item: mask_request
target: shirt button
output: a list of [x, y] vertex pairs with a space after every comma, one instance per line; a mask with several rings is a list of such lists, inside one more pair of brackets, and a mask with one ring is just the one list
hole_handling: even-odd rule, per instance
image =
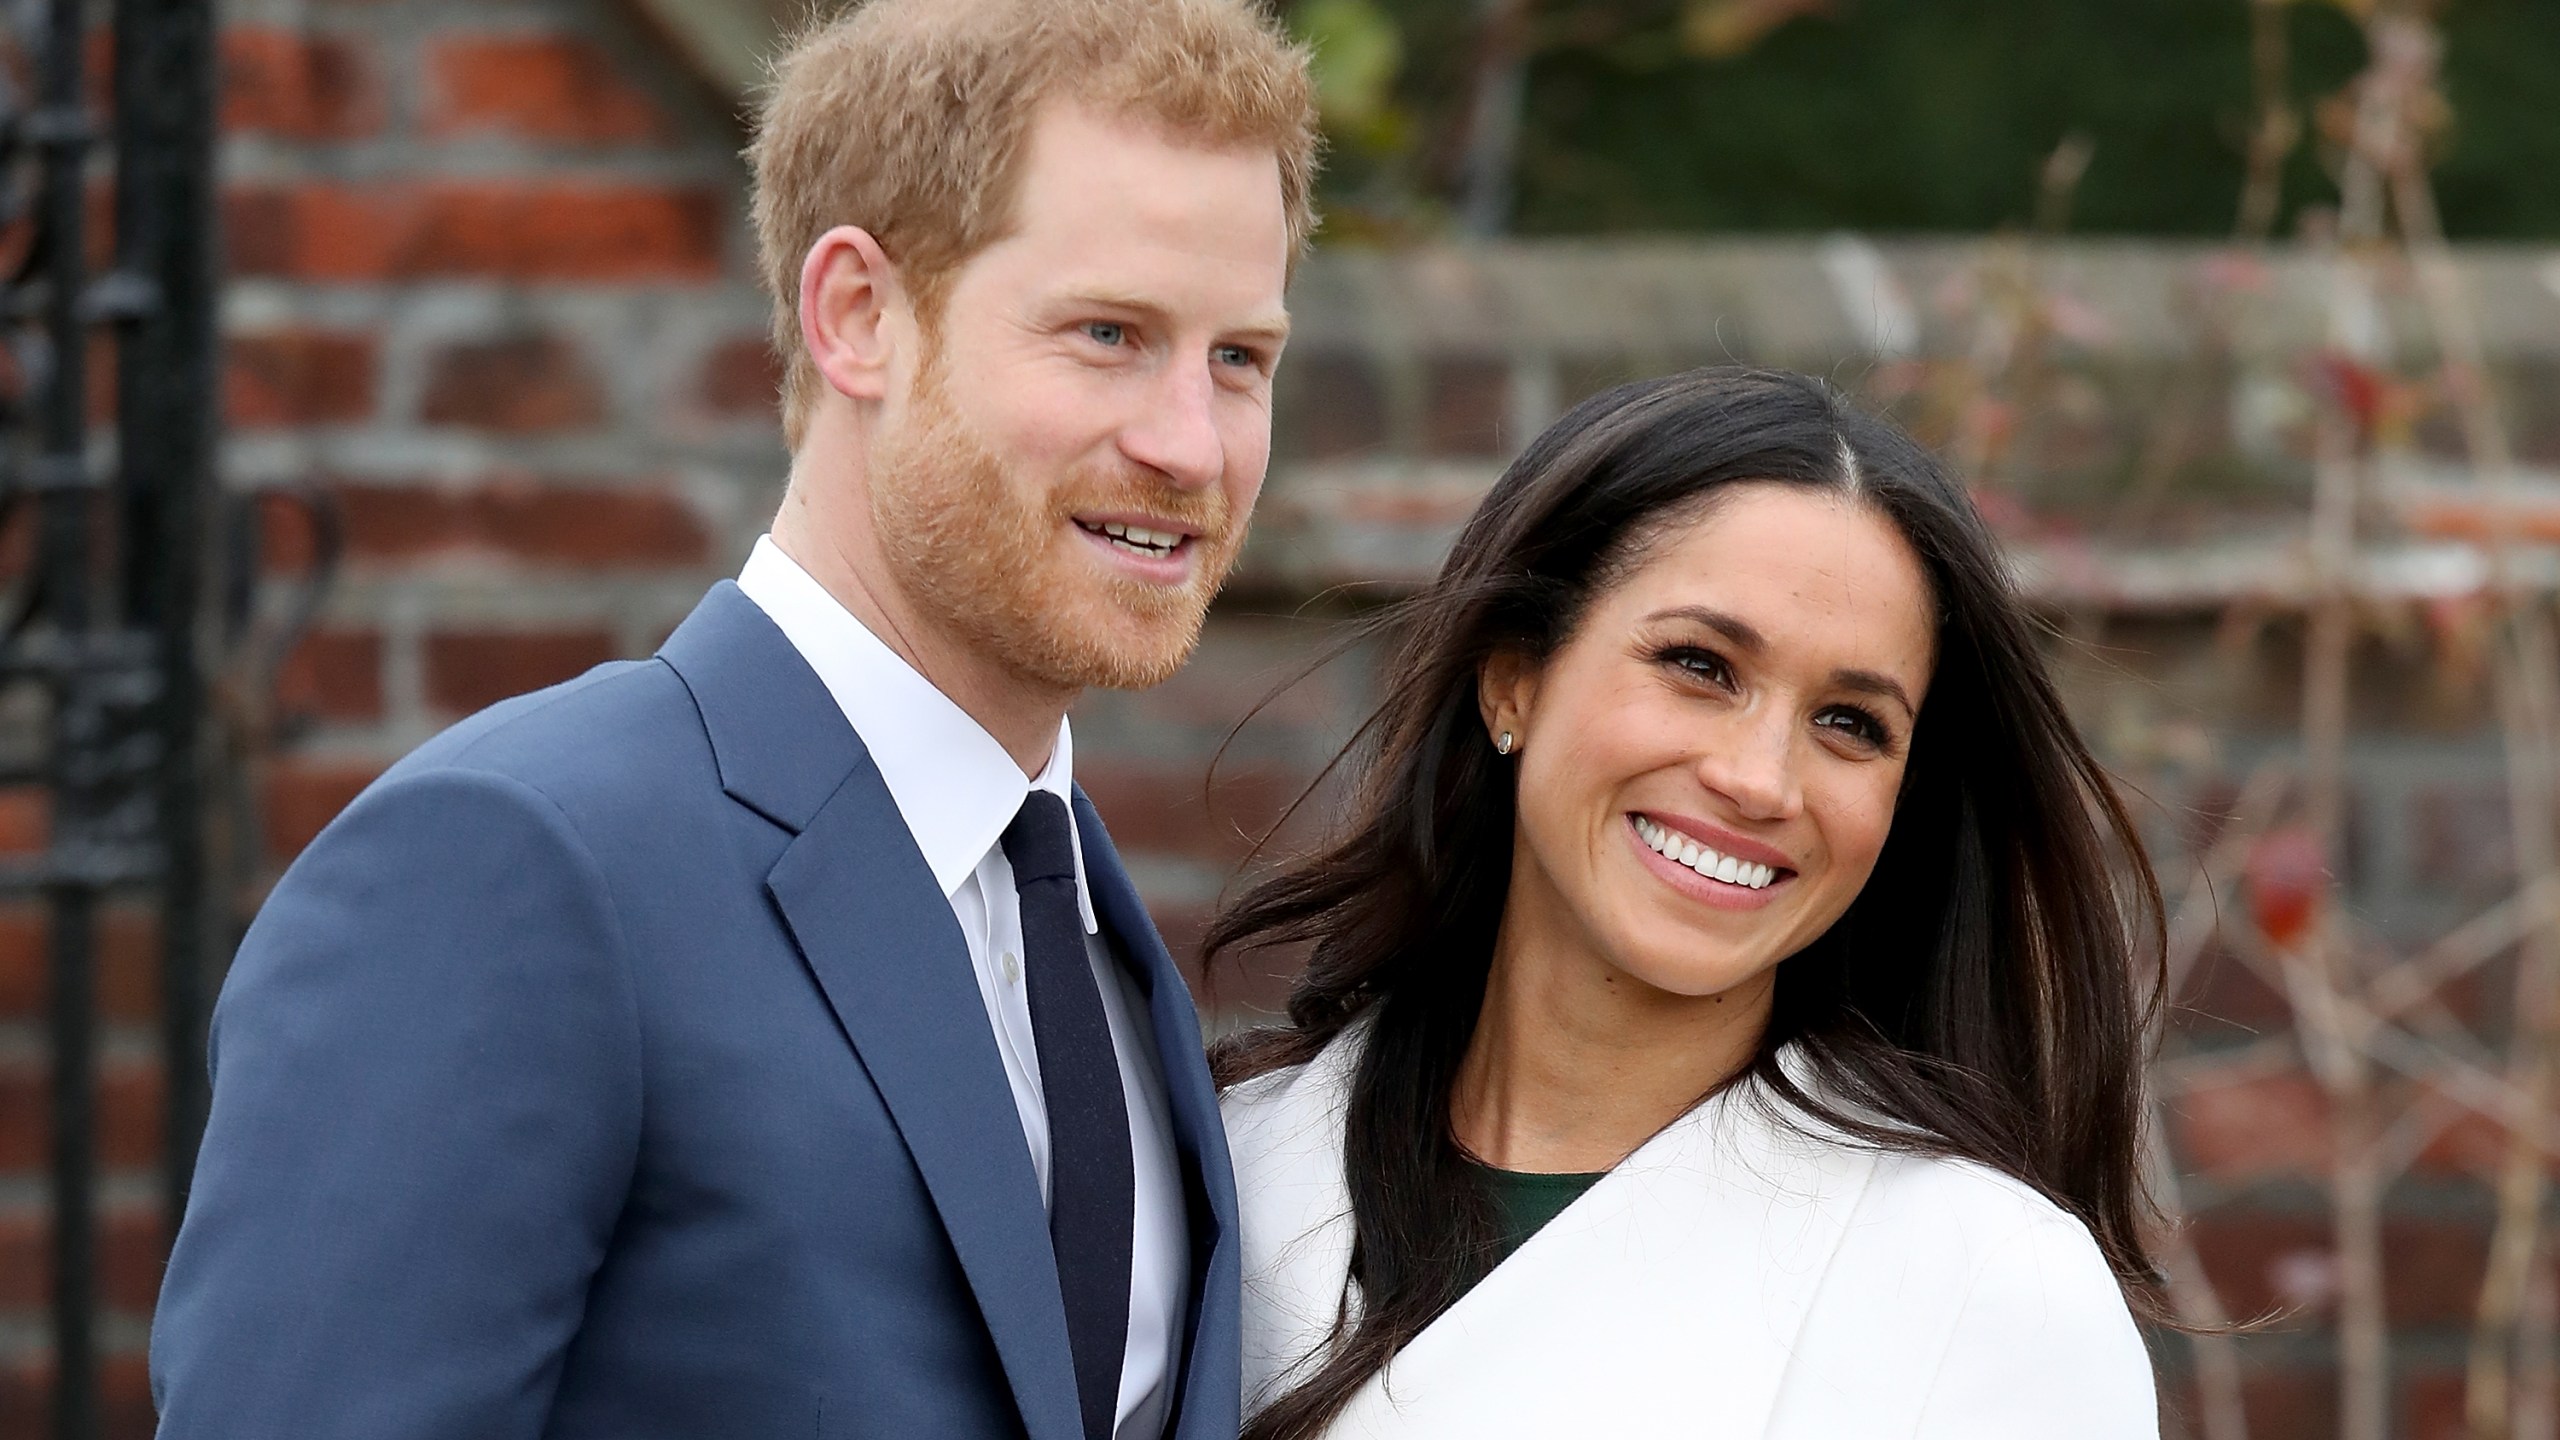
[[1018, 957], [1008, 950], [1002, 955], [1003, 976], [1007, 985], [1018, 985], [1022, 979]]

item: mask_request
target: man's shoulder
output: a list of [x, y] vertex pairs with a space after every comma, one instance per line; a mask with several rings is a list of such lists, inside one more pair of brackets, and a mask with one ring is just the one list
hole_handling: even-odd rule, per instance
[[570, 818], [609, 823], [638, 811], [717, 796], [718, 774], [697, 708], [683, 681], [660, 659], [608, 663], [568, 681], [501, 702], [453, 725], [392, 766], [374, 787], [384, 789], [467, 774], [504, 780], [539, 794]]
[[508, 773], [530, 780], [606, 749], [625, 748], [701, 732], [700, 721], [690, 695], [674, 671], [660, 659], [609, 662], [572, 679], [499, 702], [455, 723], [409, 754], [398, 768], [466, 767]]

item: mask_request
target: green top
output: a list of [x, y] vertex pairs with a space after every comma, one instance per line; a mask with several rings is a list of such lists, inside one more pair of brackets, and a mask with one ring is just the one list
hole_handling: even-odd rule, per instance
[[1488, 1186], [1500, 1218], [1501, 1234], [1496, 1264], [1507, 1258], [1547, 1223], [1600, 1180], [1606, 1172], [1552, 1174], [1508, 1171], [1470, 1161]]

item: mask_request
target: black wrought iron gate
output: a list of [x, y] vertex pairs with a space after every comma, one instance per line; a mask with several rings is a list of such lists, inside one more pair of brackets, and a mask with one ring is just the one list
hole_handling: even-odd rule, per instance
[[[100, 905], [108, 897], [156, 902], [163, 953], [160, 980], [166, 1087], [165, 1213], [178, 1216], [206, 1106], [203, 1026], [210, 967], [224, 937], [207, 850], [208, 671], [215, 530], [214, 32], [209, 0], [16, 0], [0, 48], [0, 328], [0, 544], [19, 540], [0, 641], [0, 779], [47, 792], [50, 834], [42, 851], [0, 868], [0, 890], [42, 900], [49, 916], [50, 990], [53, 1433], [64, 1440], [94, 1440], [101, 1432], [97, 1290], [97, 945]], [[101, 198], [111, 199], [111, 236], [96, 234]], [[96, 60], [111, 46], [102, 94]]]

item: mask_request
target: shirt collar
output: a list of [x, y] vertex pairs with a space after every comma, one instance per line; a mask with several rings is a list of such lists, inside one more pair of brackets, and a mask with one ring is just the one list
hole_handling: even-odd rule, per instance
[[890, 648], [767, 536], [759, 539], [737, 581], [742, 591], [764, 610], [818, 676], [862, 740], [946, 900], [976, 871], [1034, 789], [1052, 793], [1067, 805], [1075, 852], [1078, 903], [1087, 934], [1098, 933], [1073, 807], [1071, 729], [1063, 718], [1050, 759], [1038, 776], [1027, 779], [1007, 751], [973, 718]]

